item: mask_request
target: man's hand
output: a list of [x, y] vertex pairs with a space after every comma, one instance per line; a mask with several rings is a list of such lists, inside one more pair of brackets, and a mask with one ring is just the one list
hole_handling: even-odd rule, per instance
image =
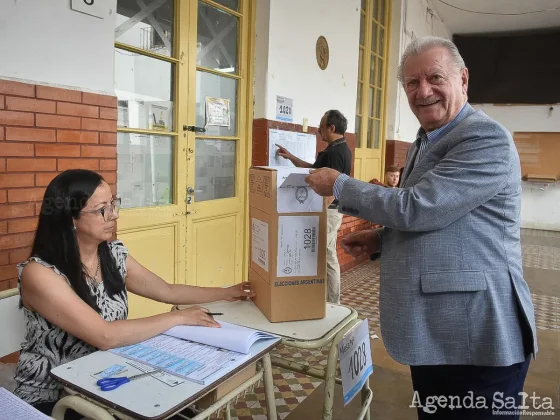
[[351, 233], [341, 239], [341, 245], [346, 253], [354, 257], [358, 257], [364, 254], [370, 255], [378, 251], [379, 247], [379, 235], [373, 230], [365, 230], [367, 231], [362, 231]]
[[321, 168], [316, 170], [310, 170], [310, 175], [305, 178], [306, 183], [319, 195], [325, 197], [329, 196], [333, 196], [333, 192], [334, 184], [337, 178], [341, 173], [331, 168]]
[[274, 144], [277, 146], [278, 150], [276, 151], [276, 155], [282, 157], [282, 158], [292, 160], [294, 157], [287, 149], [282, 146], [278, 144]]

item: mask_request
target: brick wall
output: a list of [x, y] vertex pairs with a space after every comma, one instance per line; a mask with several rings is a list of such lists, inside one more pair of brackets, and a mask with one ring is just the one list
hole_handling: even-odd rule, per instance
[[386, 140], [386, 146], [385, 167], [389, 166], [394, 165], [400, 168], [404, 167], [406, 160], [406, 154], [408, 149], [412, 144], [407, 142], [396, 140]]
[[[342, 225], [338, 233], [338, 240], [352, 232], [360, 231], [375, 228], [379, 226], [367, 221], [349, 216], [344, 216]], [[364, 256], [359, 258], [355, 258], [345, 253], [339, 242], [337, 249], [338, 258], [342, 273], [368, 260], [368, 256]]]
[[116, 192], [117, 155], [116, 150], [117, 136], [116, 132], [117, 106], [116, 97], [50, 87], [0, 80], [0, 291], [16, 287], [17, 273], [15, 265], [28, 257], [33, 239], [42, 199], [46, 186], [59, 173], [67, 169], [80, 168], [98, 171]]
[[[296, 124], [286, 123], [264, 119], [255, 119], [253, 123], [253, 128], [252, 149], [253, 153], [252, 158], [252, 165], [267, 165], [269, 160], [268, 132], [269, 128], [290, 131], [302, 132], [302, 126]], [[342, 225], [338, 233], [339, 239], [351, 232], [363, 230], [373, 227], [371, 223], [349, 216], [344, 216]], [[367, 258], [356, 259], [344, 253], [339, 243], [337, 250], [341, 267], [341, 272], [348, 270], [365, 261]], [[356, 141], [356, 137], [354, 133], [348, 133], [345, 137], [354, 157]], [[317, 153], [325, 149], [326, 143], [317, 138]], [[308, 127], [308, 134], [317, 134], [317, 127]]]

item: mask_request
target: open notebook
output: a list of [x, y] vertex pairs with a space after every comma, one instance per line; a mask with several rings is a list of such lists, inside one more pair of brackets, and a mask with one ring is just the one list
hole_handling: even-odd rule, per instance
[[180, 377], [202, 384], [207, 384], [217, 372], [239, 366], [249, 357], [250, 347], [259, 340], [280, 340], [277, 336], [221, 321], [221, 328], [186, 326], [175, 327], [159, 335], [137, 344], [116, 348], [109, 351], [127, 358]]
[[175, 326], [162, 334], [178, 338], [229, 350], [245, 354], [248, 354], [252, 345], [259, 340], [263, 339], [278, 338], [275, 335], [222, 321], [218, 321], [222, 328], [218, 328], [195, 326]]
[[4, 388], [0, 387], [0, 419], [19, 420], [50, 420], [51, 418], [42, 413], [27, 403], [17, 397]]

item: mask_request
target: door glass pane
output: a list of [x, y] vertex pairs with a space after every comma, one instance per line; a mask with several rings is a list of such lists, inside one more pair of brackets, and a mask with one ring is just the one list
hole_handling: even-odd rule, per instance
[[218, 71], [229, 73], [238, 73], [237, 59], [238, 19], [237, 17], [199, 1], [198, 14], [197, 37], [198, 42], [197, 47], [197, 65]]
[[383, 60], [382, 60], [378, 58], [377, 61], [377, 70], [378, 68], [377, 75], [377, 79], [376, 86], [382, 88], [383, 86], [383, 70], [382, 72], [383, 66]]
[[173, 138], [166, 136], [159, 136], [118, 132], [117, 153], [118, 162], [117, 175], [117, 194], [122, 199], [122, 208], [130, 208], [171, 204], [173, 199]]
[[373, 120], [373, 130], [372, 135], [373, 136], [369, 137], [369, 142], [368, 147], [370, 148], [377, 149], [379, 148], [380, 140], [380, 121], [376, 120]]
[[196, 139], [195, 164], [195, 187], [194, 200], [197, 202], [233, 197], [235, 196], [236, 143], [236, 141], [220, 140], [208, 140]]
[[375, 73], [376, 59], [375, 55], [371, 54], [370, 65], [370, 84], [375, 84]]
[[118, 100], [118, 126], [123, 127], [169, 131], [173, 131], [173, 64], [146, 56], [115, 48], [115, 90]]
[[379, 54], [380, 56], [384, 56], [384, 51], [385, 33], [385, 29], [381, 27], [379, 29], [380, 33], [379, 48]]
[[235, 11], [238, 11], [239, 9], [239, 0], [213, 0], [217, 3]]
[[173, 0], [117, 0], [117, 9], [115, 35], [115, 40], [119, 42], [149, 51], [167, 56], [172, 56], [173, 52], [173, 41], [174, 4]]
[[372, 0], [372, 14], [371, 16], [375, 19], [377, 18], [378, 14], [378, 2], [383, 0]]
[[359, 50], [359, 61], [358, 74], [358, 78], [359, 80], [363, 80], [363, 50], [361, 47]]
[[380, 89], [376, 89], [376, 93], [375, 110], [375, 117], [380, 119], [381, 117], [381, 112], [383, 104], [382, 103], [382, 90]]
[[373, 130], [373, 121], [372, 119], [368, 119], [367, 136], [367, 144], [364, 144], [363, 147], [370, 147], [370, 140], [372, 136]]
[[365, 43], [365, 16], [364, 14], [360, 14], [360, 40], [359, 44], [363, 46]]
[[[231, 78], [219, 76], [214, 74], [201, 71], [197, 71], [196, 88], [196, 126], [206, 128], [205, 135], [212, 136], [235, 136], [237, 132], [236, 127], [237, 84], [237, 80]], [[229, 109], [229, 115], [226, 114], [222, 115], [217, 119], [207, 115], [207, 103], [210, 99], [206, 98], [218, 98], [227, 101], [221, 101], [222, 104], [227, 102]], [[210, 108], [210, 112], [216, 108]]]
[[368, 115], [369, 117], [373, 117], [373, 110], [374, 92], [374, 88], [370, 87], [369, 89], [368, 96], [368, 105], [369, 103], [368, 110]]
[[386, 4], [385, 4], [387, 0], [378, 0], [379, 4], [379, 6], [378, 21], [383, 25], [387, 24], [386, 23], [385, 14], [385, 8]]
[[378, 35], [377, 37], [378, 25], [375, 23], [373, 23], [372, 26], [372, 35], [371, 37], [372, 41], [371, 45], [371, 49], [373, 52], [377, 52], [378, 50], [377, 45]]
[[358, 83], [357, 96], [356, 113], [358, 114], [362, 114], [362, 104], [361, 106], [362, 98], [362, 94], [361, 92], [363, 88], [363, 84], [362, 83]]

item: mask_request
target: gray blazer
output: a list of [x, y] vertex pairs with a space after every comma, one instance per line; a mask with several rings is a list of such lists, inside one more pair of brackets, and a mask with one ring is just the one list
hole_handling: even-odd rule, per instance
[[[381, 330], [387, 351], [398, 362], [410, 365], [433, 365], [450, 364], [504, 366], [524, 361], [527, 353], [536, 353], [537, 348], [534, 310], [528, 285], [523, 278], [520, 239], [520, 210], [521, 178], [519, 157], [510, 134], [504, 127], [467, 104], [468, 111], [453, 129], [428, 147], [413, 169], [417, 145], [410, 147], [400, 188], [387, 188], [351, 179], [346, 181], [340, 194], [338, 211], [383, 225], [382, 240], [380, 299]], [[523, 351], [522, 322], [528, 334], [528, 348]]]

